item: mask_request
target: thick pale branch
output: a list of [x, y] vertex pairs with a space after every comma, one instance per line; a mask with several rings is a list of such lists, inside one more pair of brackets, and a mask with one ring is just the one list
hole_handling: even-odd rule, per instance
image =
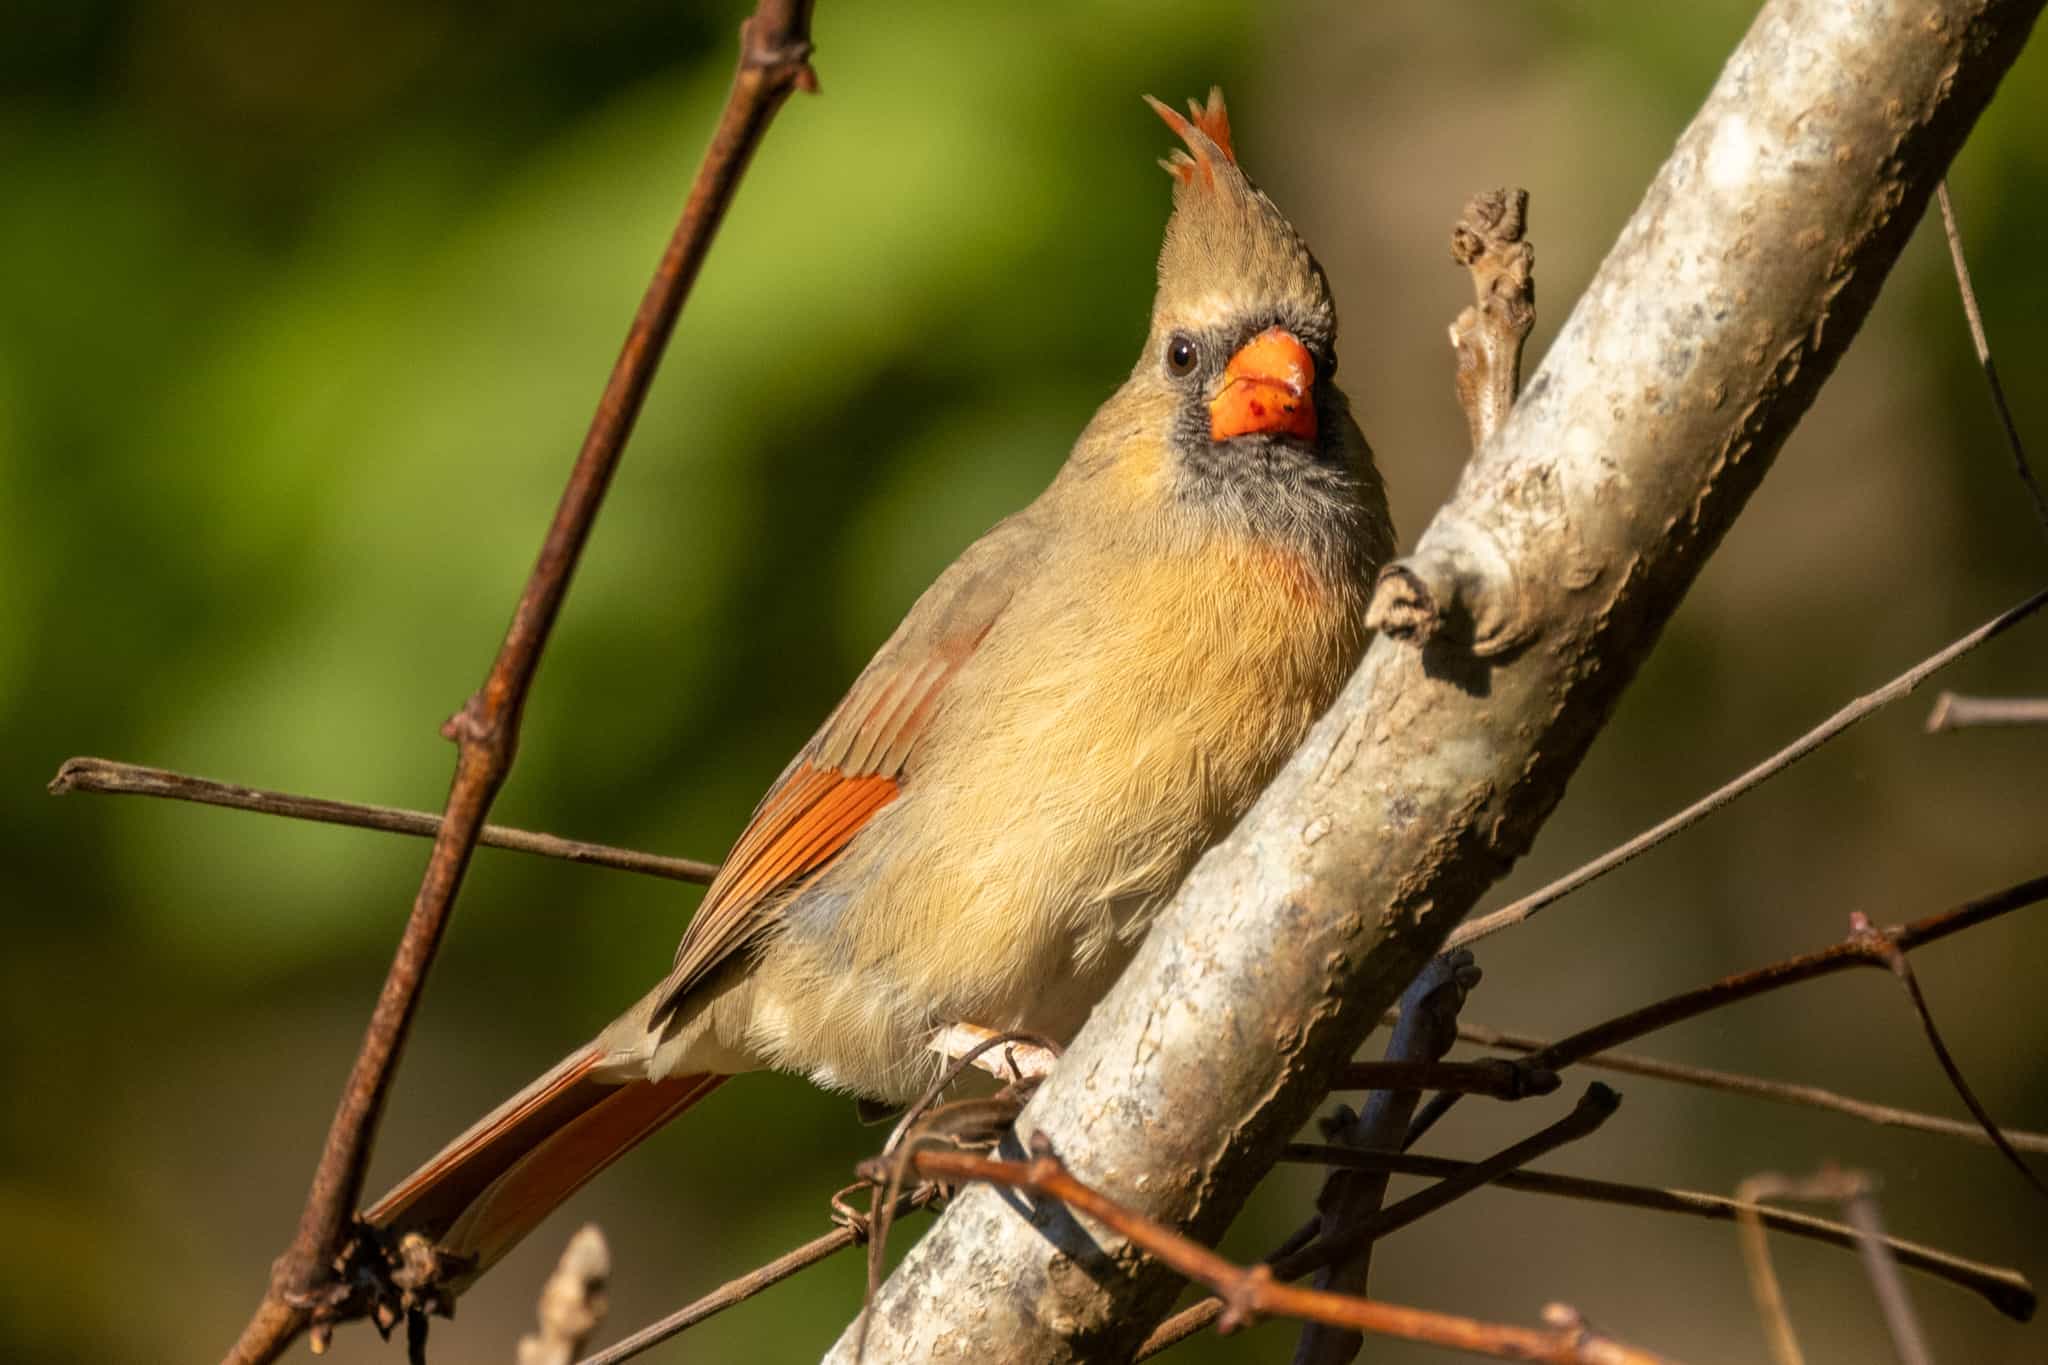
[[[1945, 167], [2022, 46], [2043, 0], [1770, 0], [1498, 432], [1467, 467], [1455, 495], [1420, 539], [1414, 564], [1458, 563], [1462, 577], [1429, 585], [1446, 618], [1424, 649], [1376, 639], [1340, 701], [1236, 830], [1198, 866], [1020, 1120], [1049, 1134], [1078, 1176], [1123, 1204], [1205, 1241], [1217, 1237], [1369, 1029], [1487, 887], [1526, 849], [1647, 651], [1860, 325]], [[876, 1305], [870, 1362], [926, 1360], [943, 1348], [987, 1365], [1125, 1358], [1168, 1303], [1177, 1282], [1110, 1229], [1022, 1213], [998, 1191], [967, 1190], [897, 1269]], [[830, 1358], [851, 1361], [850, 1335]]]

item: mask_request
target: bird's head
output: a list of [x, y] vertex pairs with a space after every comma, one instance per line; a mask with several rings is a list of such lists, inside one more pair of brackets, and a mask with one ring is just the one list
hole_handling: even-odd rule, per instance
[[1160, 163], [1175, 178], [1174, 207], [1158, 263], [1158, 290], [1146, 347], [1132, 382], [1170, 410], [1170, 443], [1183, 466], [1195, 475], [1227, 478], [1250, 463], [1271, 472], [1341, 466], [1346, 460], [1347, 410], [1330, 382], [1335, 365], [1336, 316], [1323, 270], [1280, 210], [1250, 181], [1236, 161], [1221, 90], [1212, 90], [1206, 104], [1190, 101], [1191, 118], [1152, 98], [1147, 100], [1186, 145]]

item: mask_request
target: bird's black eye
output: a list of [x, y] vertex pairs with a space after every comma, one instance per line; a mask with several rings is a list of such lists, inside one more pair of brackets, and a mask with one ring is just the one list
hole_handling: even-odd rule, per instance
[[1200, 358], [1199, 348], [1194, 340], [1186, 335], [1177, 334], [1170, 339], [1166, 351], [1166, 365], [1169, 373], [1177, 377], [1185, 377], [1195, 370]]

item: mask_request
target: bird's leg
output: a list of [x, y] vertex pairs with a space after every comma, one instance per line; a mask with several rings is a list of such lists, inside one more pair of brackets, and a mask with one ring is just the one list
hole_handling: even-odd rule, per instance
[[1004, 1081], [1029, 1088], [1043, 1081], [1058, 1059], [1058, 1049], [1049, 1040], [1015, 1032], [1005, 1033], [966, 1023], [956, 1023], [936, 1032], [928, 1046], [951, 1061], [965, 1061]]

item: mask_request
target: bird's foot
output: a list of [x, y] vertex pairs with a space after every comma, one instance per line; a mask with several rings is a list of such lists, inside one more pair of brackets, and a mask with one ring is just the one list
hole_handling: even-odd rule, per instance
[[1049, 1075], [1059, 1056], [1059, 1047], [1041, 1036], [1020, 1032], [1000, 1032], [972, 1024], [958, 1023], [937, 1031], [928, 1046], [953, 1063], [974, 1066], [1028, 1093]]

